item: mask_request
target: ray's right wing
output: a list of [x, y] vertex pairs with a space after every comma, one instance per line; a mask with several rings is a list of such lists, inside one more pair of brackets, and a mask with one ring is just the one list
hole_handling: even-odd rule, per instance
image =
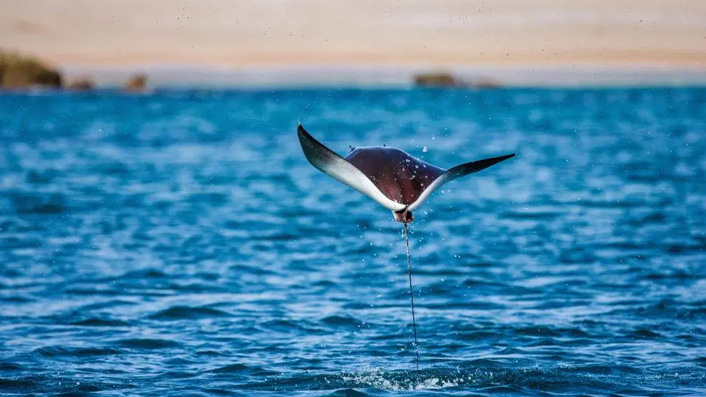
[[311, 136], [300, 123], [297, 130], [298, 137], [307, 160], [316, 168], [324, 173], [345, 184], [373, 199], [385, 207], [393, 211], [400, 211], [404, 209], [405, 205], [394, 201], [385, 196], [369, 179], [365, 174], [345, 159], [329, 149]]
[[500, 162], [515, 156], [515, 153], [512, 154], [465, 163], [454, 167], [446, 171], [431, 183], [413, 203], [409, 205], [408, 210], [412, 211], [419, 207], [428, 197], [432, 192], [446, 183], [463, 176], [478, 172]]

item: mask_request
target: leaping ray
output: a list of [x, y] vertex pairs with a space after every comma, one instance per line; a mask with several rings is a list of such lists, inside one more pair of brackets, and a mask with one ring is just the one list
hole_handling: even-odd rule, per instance
[[514, 156], [514, 154], [479, 160], [455, 166], [448, 170], [432, 165], [414, 157], [399, 149], [384, 147], [369, 147], [355, 148], [344, 158], [332, 151], [315, 139], [299, 124], [297, 131], [300, 142], [305, 155], [311, 164], [322, 172], [370, 197], [393, 212], [396, 220], [405, 223], [413, 221], [412, 211], [419, 207], [436, 189], [453, 180], [482, 170]]

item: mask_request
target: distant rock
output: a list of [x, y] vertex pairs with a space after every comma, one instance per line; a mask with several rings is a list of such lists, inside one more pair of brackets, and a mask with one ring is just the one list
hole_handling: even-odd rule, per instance
[[23, 56], [16, 53], [0, 51], [0, 87], [4, 89], [21, 89], [33, 87], [60, 88], [62, 84], [62, 77], [59, 71], [51, 68], [40, 61], [34, 58]]
[[124, 91], [128, 92], [137, 93], [141, 93], [147, 91], [147, 76], [144, 74], [137, 74], [132, 76], [124, 86]]
[[414, 76], [414, 82], [416, 86], [425, 87], [455, 87], [463, 85], [461, 81], [457, 80], [454, 76], [448, 73], [440, 72], [434, 73], [424, 73], [418, 74]]
[[73, 80], [66, 84], [65, 89], [72, 91], [91, 91], [95, 89], [95, 85], [94, 81], [88, 78], [77, 78], [79, 79]]
[[487, 78], [480, 78], [469, 80], [461, 79], [449, 73], [443, 72], [434, 72], [432, 73], [421, 73], [414, 76], [414, 85], [420, 87], [453, 87], [476, 88], [480, 89], [497, 88], [502, 86], [499, 81]]

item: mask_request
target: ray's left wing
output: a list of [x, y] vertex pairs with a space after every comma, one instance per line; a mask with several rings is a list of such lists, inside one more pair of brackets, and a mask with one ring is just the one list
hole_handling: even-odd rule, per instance
[[366, 195], [392, 211], [399, 211], [404, 210], [405, 205], [394, 201], [385, 196], [364, 173], [342, 157], [329, 149], [311, 136], [300, 123], [297, 130], [299, 140], [307, 160], [316, 168], [324, 173]]

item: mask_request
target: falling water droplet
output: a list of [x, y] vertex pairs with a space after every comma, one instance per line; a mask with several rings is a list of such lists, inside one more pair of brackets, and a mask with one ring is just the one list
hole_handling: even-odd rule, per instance
[[424, 153], [428, 152], [428, 147], [426, 146], [424, 146], [422, 150]]

